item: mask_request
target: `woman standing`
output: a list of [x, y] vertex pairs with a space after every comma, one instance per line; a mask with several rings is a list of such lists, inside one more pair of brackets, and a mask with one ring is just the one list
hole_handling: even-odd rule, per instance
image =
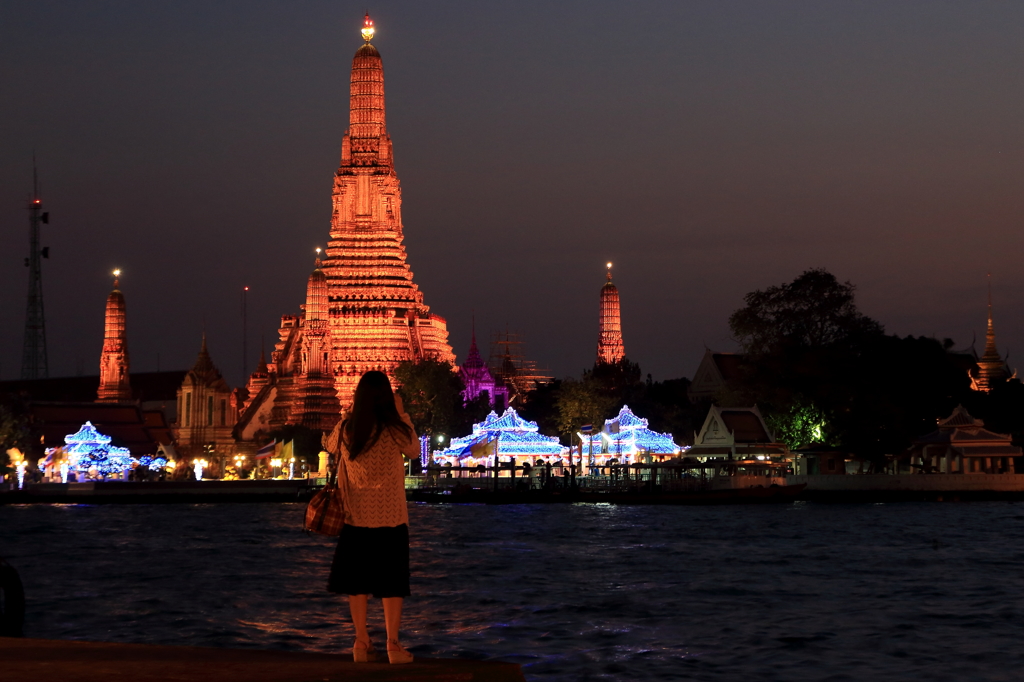
[[377, 661], [366, 626], [368, 596], [382, 599], [386, 626], [388, 659], [392, 664], [410, 663], [414, 657], [398, 643], [403, 597], [410, 595], [408, 516], [404, 482], [405, 469], [403, 454], [411, 457], [419, 453], [418, 438], [398, 396], [394, 394], [387, 376], [378, 370], [365, 373], [357, 385], [351, 411], [341, 420], [328, 441], [328, 449], [338, 461], [338, 482], [342, 492], [345, 524], [340, 534], [327, 589], [347, 596], [356, 636], [353, 652], [355, 662]]

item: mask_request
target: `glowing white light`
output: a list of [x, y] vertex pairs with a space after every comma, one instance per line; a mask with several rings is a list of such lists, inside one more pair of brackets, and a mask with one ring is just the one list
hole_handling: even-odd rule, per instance
[[375, 34], [375, 30], [373, 22], [367, 13], [364, 18], [364, 25], [361, 31], [362, 36], [366, 42], [370, 42]]

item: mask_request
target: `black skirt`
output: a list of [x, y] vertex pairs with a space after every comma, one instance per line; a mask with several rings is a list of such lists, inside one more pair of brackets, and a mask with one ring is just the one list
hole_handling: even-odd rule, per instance
[[410, 595], [409, 546], [408, 526], [404, 524], [393, 527], [359, 527], [346, 524], [341, 531], [331, 570], [327, 588], [331, 592], [350, 595], [371, 595], [376, 598], [405, 597]]

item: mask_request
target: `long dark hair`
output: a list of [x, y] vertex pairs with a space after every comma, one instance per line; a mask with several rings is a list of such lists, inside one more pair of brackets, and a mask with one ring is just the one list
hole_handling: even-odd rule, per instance
[[381, 371], [368, 371], [361, 378], [356, 388], [351, 412], [342, 429], [345, 442], [351, 460], [375, 444], [384, 430], [390, 427], [397, 428], [408, 437], [411, 429], [401, 418], [396, 407], [394, 394], [388, 377]]

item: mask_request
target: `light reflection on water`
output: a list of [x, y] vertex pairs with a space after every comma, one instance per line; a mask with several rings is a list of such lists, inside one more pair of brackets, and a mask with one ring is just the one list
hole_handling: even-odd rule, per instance
[[[409, 648], [420, 655], [503, 659], [521, 663], [530, 680], [707, 680], [1016, 679], [1023, 662], [1024, 602], [1019, 573], [1024, 561], [1024, 508], [1012, 503], [745, 507], [686, 507], [413, 505], [410, 510], [414, 569], [413, 597], [407, 602], [404, 627]], [[350, 646], [351, 634], [340, 599], [323, 591], [334, 542], [300, 532], [302, 505], [60, 506], [0, 507], [0, 553], [20, 570], [29, 600], [26, 633], [32, 637], [337, 651]]]

